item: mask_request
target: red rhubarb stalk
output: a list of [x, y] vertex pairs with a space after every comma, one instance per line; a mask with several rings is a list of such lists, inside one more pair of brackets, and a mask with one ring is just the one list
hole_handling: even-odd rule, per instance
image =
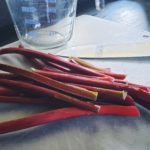
[[135, 106], [135, 104], [134, 100], [131, 96], [127, 95], [126, 99], [123, 101], [122, 101], [119, 99], [114, 99], [110, 98], [109, 100], [109, 98], [105, 99], [99, 99], [101, 100], [98, 99], [97, 103], [99, 103], [99, 102], [106, 105], [110, 105], [111, 103], [111, 105], [116, 104], [114, 105], [128, 106]]
[[26, 70], [19, 68], [3, 64], [0, 64], [0, 70], [6, 71], [12, 73], [16, 74], [14, 75], [19, 75], [25, 77], [29, 79], [31, 79], [39, 83], [41, 83], [48, 86], [65, 92], [76, 95], [82, 97], [87, 98], [91, 100], [96, 100], [97, 98], [97, 94], [96, 92], [88, 91], [89, 90], [79, 88], [74, 86], [74, 87], [68, 85], [61, 82], [59, 82], [50, 78], [48, 78], [39, 74]]
[[77, 83], [90, 86], [105, 88], [110, 89], [119, 90], [123, 90], [128, 92], [129, 94], [130, 95], [141, 100], [141, 101], [145, 101], [142, 103], [146, 102], [146, 105], [143, 106], [149, 109], [150, 107], [150, 92], [149, 92], [142, 90], [138, 87], [134, 87], [131, 85], [129, 85], [121, 83], [113, 82], [109, 82], [101, 80], [88, 80], [88, 82], [82, 78], [83, 79], [77, 82], [77, 79], [76, 82], [74, 80], [68, 81], [70, 80], [66, 80], [66, 82]]
[[114, 90], [103, 88], [101, 88], [89, 86], [78, 84], [72, 84], [74, 85], [85, 88], [86, 89], [97, 92], [99, 93], [98, 98], [103, 99], [114, 99], [125, 100], [127, 96], [127, 92], [123, 90], [123, 91]]
[[47, 67], [46, 65], [35, 58], [29, 57], [26, 58], [29, 59], [33, 64], [36, 68], [44, 70], [48, 68]]
[[135, 103], [134, 99], [130, 96], [128, 94], [125, 100], [125, 104], [128, 105], [132, 105], [130, 106], [135, 105]]
[[84, 84], [85, 85], [98, 87], [111, 89], [118, 90], [124, 90], [128, 92], [130, 96], [131, 95], [134, 99], [135, 97], [135, 100], [139, 100], [136, 102], [140, 103], [138, 102], [141, 101], [140, 104], [149, 109], [150, 109], [150, 92], [145, 91], [139, 88], [124, 84], [120, 83], [113, 82], [109, 82], [100, 80], [97, 82], [83, 82], [81, 83], [80, 81], [80, 84]]
[[38, 51], [28, 49], [20, 48], [2, 48], [4, 49], [0, 49], [0, 55], [14, 53], [21, 54], [29, 57], [33, 56], [31, 57], [36, 58], [43, 60], [43, 62], [45, 61], [49, 61], [60, 65], [70, 69], [85, 74], [99, 76], [107, 76], [105, 75], [104, 74], [88, 68], [75, 64], [72, 63], [67, 61], [60, 57], [52, 54], [48, 54], [42, 53]]
[[53, 67], [61, 71], [66, 72], [71, 72], [71, 70], [63, 66], [59, 65], [55, 63], [49, 62], [51, 61], [49, 61], [44, 62], [48, 65], [47, 66]]
[[86, 82], [90, 81], [88, 80], [94, 81], [103, 80], [112, 82], [113, 81], [115, 80], [111, 77], [102, 77], [92, 76], [79, 74], [73, 73], [59, 72], [55, 71], [51, 71], [37, 70], [33, 69], [34, 72], [42, 75], [48, 77], [52, 78], [59, 81], [65, 82], [69, 82], [78, 83], [82, 82], [82, 80]]
[[0, 102], [7, 103], [16, 103], [25, 104], [29, 104], [44, 105], [48, 105], [54, 107], [58, 107], [56, 108], [61, 107], [71, 106], [71, 105], [65, 102], [61, 101], [55, 99], [51, 100], [47, 98], [38, 98], [28, 97], [12, 96], [0, 96]]
[[143, 89], [139, 89], [137, 93], [135, 92], [134, 91], [133, 96], [135, 96], [136, 101], [140, 104], [146, 108], [148, 108], [150, 111], [150, 92], [144, 91]]
[[142, 101], [146, 103], [147, 104], [143, 106], [149, 109], [150, 107], [150, 92], [145, 91], [140, 89], [141, 88], [134, 87], [126, 84], [114, 82], [109, 82], [101, 80], [96, 81], [95, 79], [95, 81], [91, 80], [88, 80], [88, 83], [87, 80], [82, 80], [84, 79], [80, 80], [80, 83], [78, 82], [74, 82], [73, 80], [69, 82], [82, 84], [85, 85], [97, 87], [110, 89], [117, 90], [123, 90], [128, 92], [129, 94], [130, 95], [141, 100]]
[[16, 76], [13, 74], [4, 73], [0, 73], [0, 79], [11, 79], [9, 80], [13, 79], [16, 79]]
[[42, 62], [41, 62], [35, 58], [30, 57], [32, 58], [30, 58], [29, 56], [30, 61], [34, 64], [37, 69], [39, 69], [47, 71], [60, 71], [55, 68], [50, 68], [45, 64]]
[[136, 88], [139, 88], [145, 91], [150, 92], [150, 87], [148, 86], [137, 84], [126, 81], [122, 80], [115, 79], [114, 81], [118, 83], [126, 84], [130, 86], [132, 86]]
[[[43, 105], [48, 105], [52, 107], [50, 108], [59, 108], [73, 106], [73, 105], [67, 103], [59, 100], [57, 99], [44, 98], [40, 97], [42, 98], [33, 97], [29, 97], [15, 96], [0, 96], [0, 102], [5, 103], [12, 103], [27, 104]], [[112, 105], [112, 103], [100, 102], [95, 102], [94, 104], [108, 105]]]
[[145, 91], [150, 92], [150, 87], [142, 85], [132, 83], [128, 82], [128, 85], [132, 86], [136, 88], [139, 88]]
[[99, 107], [98, 106], [93, 104], [89, 102], [85, 102], [73, 97], [69, 96], [65, 94], [60, 93], [56, 91], [46, 88], [35, 85], [21, 81], [16, 81], [10, 80], [0, 79], [0, 84], [4, 86], [17, 88], [18, 89], [22, 89], [27, 90], [34, 93], [34, 92], [40, 94], [40, 93], [44, 95], [46, 95], [52, 98], [58, 99], [63, 101], [68, 102], [82, 108], [91, 110], [92, 111], [98, 112], [99, 111]]
[[2, 95], [6, 95], [11, 96], [19, 94], [18, 92], [12, 89], [4, 87], [0, 87], [0, 97]]
[[69, 60], [70, 62], [81, 65], [82, 66], [93, 69], [97, 71], [104, 71], [109, 72], [112, 70], [109, 68], [105, 68], [97, 67], [94, 65], [88, 62], [76, 57], [70, 57]]
[[129, 105], [135, 105], [134, 101], [129, 95], [128, 96], [126, 91], [120, 91], [108, 89], [103, 88], [93, 87], [85, 85], [77, 84], [72, 84], [70, 85], [74, 85], [85, 88], [89, 90], [98, 92], [99, 94], [98, 93], [98, 97], [97, 101], [100, 102], [108, 104], [108, 103], [111, 104]]
[[[78, 96], [82, 96], [88, 98], [90, 97], [86, 90], [79, 88], [78, 89], [73, 86], [73, 87], [67, 85], [63, 83], [55, 81], [54, 83], [53, 81], [55, 80], [49, 79], [47, 78], [36, 73], [35, 73], [21, 69], [15, 67], [7, 66], [9, 65], [0, 64], [0, 68], [4, 71], [8, 71], [12, 73], [18, 73], [16, 74], [24, 76], [30, 79], [32, 79], [40, 83], [42, 83], [51, 87], [53, 82], [53, 86], [56, 86], [58, 89], [58, 85], [60, 85], [59, 88], [64, 90], [64, 87], [66, 87], [65, 91], [70, 91], [70, 89], [72, 93], [74, 92], [78, 93]], [[143, 107], [149, 108], [150, 106], [150, 93], [140, 89], [141, 88], [135, 88], [132, 86], [127, 85], [119, 83], [113, 82], [104, 81], [100, 80], [96, 81], [89, 80], [88, 82], [84, 80], [83, 80], [79, 83], [92, 86], [105, 88], [117, 90], [124, 90], [128, 92], [129, 94], [130, 95], [137, 98], [137, 97], [143, 101], [145, 101], [148, 105], [147, 107], [146, 105]], [[95, 98], [95, 93], [89, 92], [92, 94], [91, 98], [94, 95]], [[83, 94], [84, 93], [86, 94]]]
[[98, 68], [93, 65], [89, 63], [87, 63], [87, 62], [75, 57], [72, 57], [73, 60], [77, 63], [82, 66], [96, 70], [96, 71], [104, 74], [115, 78], [118, 79], [125, 79], [126, 75], [124, 74], [119, 74], [113, 73], [107, 70], [104, 70], [104, 68]]
[[15, 96], [10, 96], [12, 97], [8, 96], [0, 96], [0, 102], [9, 103], [14, 103], [29, 104], [44, 104], [42, 105], [49, 104], [49, 105], [54, 101], [47, 100], [49, 99], [46, 99], [42, 100], [44, 99], [34, 98], [30, 98]]
[[[48, 123], [64, 119], [77, 117], [82, 116], [96, 115], [92, 112], [91, 111], [83, 110], [77, 108], [71, 107], [68, 108], [63, 108], [49, 111], [32, 115], [27, 117], [22, 118], [8, 121], [0, 123], [0, 134], [2, 134], [20, 130], [32, 127], [37, 126]], [[101, 115], [110, 115], [108, 114], [115, 115], [121, 115], [128, 116], [139, 117], [140, 115], [139, 111], [138, 110], [135, 106], [118, 106], [112, 105], [106, 106], [108, 105], [103, 105], [100, 110], [98, 114]]]

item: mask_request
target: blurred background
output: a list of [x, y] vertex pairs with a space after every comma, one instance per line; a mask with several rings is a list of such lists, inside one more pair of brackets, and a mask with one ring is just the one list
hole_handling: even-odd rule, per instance
[[[78, 0], [77, 11], [77, 16], [84, 14], [87, 14], [99, 17], [121, 23], [134, 28], [134, 29], [141, 30], [145, 30], [150, 31], [150, 0], [105, 0], [106, 5], [105, 6], [103, 10], [99, 11], [98, 12], [95, 8], [95, 0]], [[17, 37], [13, 26], [12, 21], [10, 16], [6, 5], [5, 0], [0, 0], [0, 46], [4, 45], [17, 40]]]

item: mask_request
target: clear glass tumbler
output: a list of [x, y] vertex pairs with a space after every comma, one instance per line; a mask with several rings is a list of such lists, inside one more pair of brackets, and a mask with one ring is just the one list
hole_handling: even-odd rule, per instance
[[70, 38], [71, 38], [73, 30], [75, 16], [76, 14], [76, 10], [77, 0], [6, 0], [11, 16], [13, 20], [16, 32], [19, 39], [21, 43], [24, 47], [30, 48], [45, 49], [49, 49], [59, 47], [67, 43]]

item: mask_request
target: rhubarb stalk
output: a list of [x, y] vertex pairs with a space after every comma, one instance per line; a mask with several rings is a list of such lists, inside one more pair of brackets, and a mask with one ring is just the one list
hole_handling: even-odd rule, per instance
[[52, 54], [48, 54], [42, 53], [38, 51], [28, 49], [20, 48], [2, 48], [4, 49], [0, 49], [0, 55], [6, 54], [9, 53], [15, 53], [24, 55], [30, 57], [32, 56], [34, 58], [38, 58], [44, 61], [49, 61], [60, 65], [70, 69], [73, 70], [75, 70], [81, 73], [90, 75], [101, 76], [107, 76], [105, 75], [104, 74], [88, 68], [74, 64], [63, 59], [58, 56]]
[[94, 81], [103, 80], [112, 82], [113, 81], [115, 80], [111, 77], [102, 77], [92, 76], [79, 74], [73, 73], [60, 72], [56, 71], [48, 71], [42, 70], [32, 69], [34, 72], [42, 75], [48, 77], [58, 80], [58, 81], [67, 82], [79, 83], [83, 81], [88, 82], [89, 80]]
[[111, 71], [110, 68], [105, 68], [97, 67], [90, 63], [86, 61], [83, 61], [82, 59], [75, 57], [70, 57], [69, 60], [70, 61], [74, 63], [78, 64], [85, 67], [93, 69], [97, 71], [105, 71], [110, 72]]
[[80, 59], [76, 57], [72, 57], [71, 59], [73, 59], [77, 64], [78, 62], [78, 66], [79, 65], [89, 68], [96, 70], [96, 71], [104, 74], [115, 78], [118, 79], [125, 79], [126, 75], [124, 74], [118, 74], [110, 72], [110, 71], [95, 67], [95, 66], [89, 63], [87, 63], [87, 62]]
[[0, 96], [0, 102], [7, 103], [14, 103], [25, 104], [29, 104], [44, 105], [48, 105], [52, 107], [58, 107], [56, 108], [60, 107], [58, 108], [63, 107], [70, 106], [72, 105], [65, 102], [61, 101], [60, 101], [56, 99], [57, 100], [52, 99], [54, 100], [51, 100], [47, 98], [33, 98], [29, 97], [13, 96]]
[[92, 111], [98, 112], [100, 108], [96, 105], [93, 104], [89, 102], [85, 102], [73, 97], [69, 96], [65, 94], [63, 94], [53, 90], [39, 86], [28, 83], [21, 81], [16, 81], [10, 80], [0, 79], [0, 84], [7, 87], [13, 87], [18, 89], [27, 90], [34, 93], [34, 92], [37, 93], [49, 96], [49, 97], [65, 101], [66, 102], [68, 102], [82, 108], [91, 110]]
[[[96, 114], [90, 111], [84, 110], [82, 110], [77, 108], [71, 107], [67, 108], [63, 108], [49, 111], [32, 115], [27, 117], [22, 118], [8, 121], [2, 122], [0, 124], [0, 134], [2, 134], [16, 131], [32, 127], [37, 126], [51, 122], [52, 122], [64, 119], [77, 117], [80, 116], [85, 116], [94, 115]], [[135, 106], [120, 106], [110, 105], [112, 106], [103, 105], [100, 110], [98, 114], [102, 115], [106, 114], [105, 115], [111, 114], [112, 115], [119, 115], [128, 116], [139, 117], [140, 115], [139, 111], [138, 110]]]
[[14, 95], [18, 95], [20, 94], [16, 91], [12, 89], [4, 87], [0, 87], [0, 96], [3, 95], [13, 96]]
[[59, 82], [50, 78], [48, 78], [46, 77], [33, 72], [19, 68], [3, 64], [0, 64], [0, 70], [6, 71], [12, 73], [16, 74], [14, 75], [19, 75], [25, 77], [29, 79], [31, 79], [39, 83], [41, 83], [45, 85], [49, 86], [62, 91], [76, 95], [82, 97], [87, 98], [91, 100], [96, 100], [97, 98], [97, 94], [96, 92], [88, 91], [89, 90], [79, 88], [74, 86], [74, 87], [68, 85], [61, 82]]

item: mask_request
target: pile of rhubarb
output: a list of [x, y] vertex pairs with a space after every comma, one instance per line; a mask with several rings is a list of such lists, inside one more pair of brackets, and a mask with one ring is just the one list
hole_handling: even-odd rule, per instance
[[46, 112], [36, 114], [22, 118], [8, 121], [4, 122], [0, 122], [0, 134], [6, 133], [23, 129], [44, 124], [50, 122], [68, 118], [90, 115], [115, 115], [132, 116], [137, 117], [141, 115], [138, 109], [135, 104], [135, 102], [139, 103], [146, 108], [150, 109], [150, 87], [145, 86], [132, 83], [125, 81], [126, 75], [122, 74], [113, 73], [110, 68], [103, 68], [97, 67], [81, 59], [74, 57], [72, 57], [67, 60], [55, 55], [51, 54], [46, 54], [41, 52], [28, 49], [20, 48], [5, 48], [0, 50], [0, 55], [15, 54], [19, 54], [25, 57], [29, 61], [33, 64], [33, 67], [27, 70], [13, 66], [4, 64], [0, 64], [0, 102], [5, 103], [35, 104], [36, 105], [50, 105], [52, 109]]

